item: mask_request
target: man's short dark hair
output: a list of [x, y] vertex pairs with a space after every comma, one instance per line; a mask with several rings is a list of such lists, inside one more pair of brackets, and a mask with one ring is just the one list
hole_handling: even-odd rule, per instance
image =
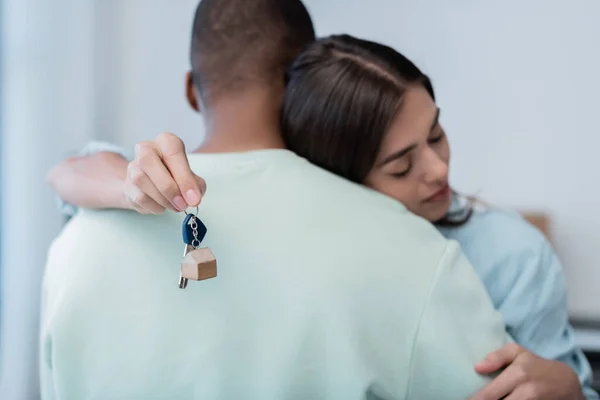
[[191, 61], [194, 84], [203, 98], [213, 98], [227, 91], [242, 91], [254, 84], [263, 84], [283, 83], [285, 70], [302, 50], [306, 46], [315, 40], [315, 33], [309, 13], [300, 0], [202, 0], [196, 9], [191, 42]]

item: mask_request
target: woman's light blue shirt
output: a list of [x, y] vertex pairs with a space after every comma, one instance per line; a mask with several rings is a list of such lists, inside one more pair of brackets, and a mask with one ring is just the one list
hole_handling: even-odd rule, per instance
[[[459, 242], [465, 254], [481, 278], [497, 310], [503, 315], [507, 330], [517, 343], [544, 358], [558, 360], [566, 363], [574, 369], [578, 375], [587, 399], [599, 399], [598, 394], [591, 389], [592, 375], [590, 365], [580, 348], [574, 343], [573, 330], [568, 321], [566, 294], [566, 283], [561, 263], [552, 247], [543, 234], [517, 214], [509, 211], [485, 207], [476, 207], [472, 216], [465, 225], [455, 228], [439, 228], [444, 236]], [[453, 209], [460, 208], [459, 202], [455, 199]]]

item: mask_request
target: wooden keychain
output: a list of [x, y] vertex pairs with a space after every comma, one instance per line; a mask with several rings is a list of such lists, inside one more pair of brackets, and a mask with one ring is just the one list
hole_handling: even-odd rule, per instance
[[217, 268], [216, 259], [211, 250], [207, 247], [199, 247], [207, 232], [207, 228], [197, 216], [198, 207], [195, 214], [185, 212], [186, 216], [182, 225], [182, 230], [183, 240], [185, 244], [184, 256], [182, 261], [178, 287], [182, 289], [186, 287], [189, 279], [200, 281], [216, 277], [217, 275]]

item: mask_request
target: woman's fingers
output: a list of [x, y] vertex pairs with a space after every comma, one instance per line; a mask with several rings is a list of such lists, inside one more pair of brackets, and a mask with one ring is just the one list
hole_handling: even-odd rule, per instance
[[185, 150], [184, 142], [176, 136], [170, 133], [161, 133], [155, 140], [160, 156], [171, 176], [175, 181], [180, 193], [189, 206], [196, 206], [200, 203], [202, 196], [206, 189], [206, 184], [204, 180], [193, 173], [190, 167]]

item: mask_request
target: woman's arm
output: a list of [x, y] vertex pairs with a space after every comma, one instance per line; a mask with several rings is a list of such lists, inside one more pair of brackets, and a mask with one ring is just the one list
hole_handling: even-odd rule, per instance
[[77, 156], [68, 158], [51, 169], [47, 175], [47, 181], [59, 197], [61, 210], [68, 215], [72, 215], [76, 212], [78, 207], [97, 209], [108, 208], [130, 208], [124, 193], [124, 186], [128, 162], [123, 151], [115, 146], [99, 142], [91, 142]]
[[198, 205], [206, 188], [204, 180], [192, 172], [189, 166], [183, 142], [173, 134], [161, 134], [153, 141], [136, 144], [135, 160], [128, 162], [123, 151], [112, 145], [100, 143], [92, 143], [85, 148], [79, 157], [70, 158], [53, 168], [48, 174], [47, 179], [62, 201], [63, 212], [73, 214], [77, 207], [100, 209], [107, 208], [134, 209], [141, 213], [159, 213], [168, 208], [178, 212], [190, 206]]

